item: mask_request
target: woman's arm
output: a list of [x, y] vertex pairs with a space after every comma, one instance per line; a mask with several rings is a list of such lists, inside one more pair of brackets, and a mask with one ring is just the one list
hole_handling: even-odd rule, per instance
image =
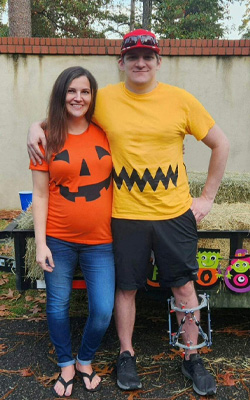
[[52, 272], [54, 267], [54, 263], [50, 249], [46, 246], [46, 227], [48, 211], [49, 187], [49, 172], [33, 170], [32, 172], [33, 186], [33, 190], [32, 207], [34, 223], [35, 234], [36, 250], [36, 260], [43, 270], [50, 272]]

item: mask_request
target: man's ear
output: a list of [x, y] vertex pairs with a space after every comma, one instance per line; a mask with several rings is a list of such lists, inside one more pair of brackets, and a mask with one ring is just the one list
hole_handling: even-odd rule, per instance
[[161, 67], [162, 62], [162, 58], [160, 55], [157, 59], [157, 69], [158, 71]]
[[120, 57], [118, 61], [118, 65], [120, 70], [123, 71], [124, 71], [124, 61], [123, 57]]

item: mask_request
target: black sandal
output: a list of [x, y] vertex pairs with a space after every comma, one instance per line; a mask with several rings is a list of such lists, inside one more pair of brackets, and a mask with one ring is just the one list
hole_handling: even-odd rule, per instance
[[91, 383], [93, 379], [96, 374], [96, 373], [94, 370], [91, 375], [88, 374], [80, 371], [76, 369], [76, 371], [77, 375], [81, 378], [84, 389], [89, 392], [95, 392], [100, 390], [101, 388], [101, 380], [99, 383], [96, 387], [92, 389], [88, 389], [86, 386], [86, 384], [83, 378], [85, 377], [89, 379], [90, 383]]
[[60, 398], [70, 397], [71, 396], [73, 392], [73, 388], [72, 387], [72, 391], [70, 396], [65, 396], [65, 392], [66, 392], [68, 386], [74, 383], [74, 378], [73, 378], [67, 382], [63, 379], [61, 375], [60, 375], [57, 381], [58, 383], [58, 381], [64, 386], [65, 390], [63, 395], [62, 396], [58, 395], [58, 394], [55, 390], [53, 386], [52, 391], [52, 392], [55, 397]]

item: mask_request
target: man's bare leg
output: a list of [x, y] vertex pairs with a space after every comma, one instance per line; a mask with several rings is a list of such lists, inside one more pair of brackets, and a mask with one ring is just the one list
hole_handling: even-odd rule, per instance
[[[175, 298], [175, 302], [176, 306], [180, 308], [182, 307], [186, 309], [191, 309], [198, 306], [198, 301], [193, 282], [192, 280], [185, 285], [181, 287], [175, 288], [171, 288]], [[183, 330], [185, 331], [182, 335], [185, 346], [189, 344], [193, 346], [197, 345], [198, 339], [198, 328], [192, 319], [186, 318], [185, 323], [183, 326]], [[184, 316], [184, 313], [176, 312], [177, 320], [180, 325], [181, 320]], [[186, 359], [189, 359], [191, 353], [192, 354], [197, 353], [197, 350], [188, 350], [185, 355]], [[194, 313], [198, 321], [200, 320], [200, 310], [198, 310]]]
[[[186, 350], [182, 366], [182, 372], [185, 376], [193, 381], [193, 390], [200, 395], [214, 395], [216, 392], [216, 383], [214, 377], [204, 368], [203, 362], [196, 349], [192, 350]], [[175, 305], [180, 308], [192, 309], [198, 306], [198, 301], [193, 282], [192, 280], [180, 288], [171, 288], [175, 298]], [[198, 328], [194, 321], [189, 320], [188, 315], [183, 326], [184, 333], [182, 335], [185, 346], [189, 344], [193, 346], [197, 344], [198, 340]], [[177, 312], [176, 312], [179, 325], [185, 313]], [[200, 310], [195, 311], [195, 315], [198, 321], [200, 320]]]
[[120, 354], [117, 363], [117, 383], [120, 388], [124, 390], [135, 390], [141, 388], [142, 386], [136, 370], [136, 360], [132, 343], [132, 339], [135, 321], [136, 311], [135, 299], [137, 290], [130, 290], [132, 291], [118, 289], [116, 293], [115, 308], [115, 319], [117, 331], [120, 342]]
[[125, 351], [129, 351], [133, 357], [134, 351], [132, 343], [132, 337], [134, 328], [136, 312], [135, 299], [137, 290], [126, 291], [117, 289], [116, 293], [115, 306], [115, 311], [114, 311], [116, 327], [118, 335], [120, 342], [120, 353]]

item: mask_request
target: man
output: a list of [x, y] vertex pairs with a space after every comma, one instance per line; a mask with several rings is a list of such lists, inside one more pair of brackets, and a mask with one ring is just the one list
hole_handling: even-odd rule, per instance
[[[117, 285], [115, 311], [115, 320], [121, 347], [117, 363], [117, 385], [124, 390], [131, 390], [141, 388], [141, 383], [136, 371], [136, 361], [132, 341], [136, 310], [135, 299], [137, 290], [145, 285], [147, 276], [147, 264], [153, 249], [159, 273], [159, 281], [162, 287], [171, 287], [177, 305], [190, 309], [197, 306], [198, 302], [193, 283], [197, 278], [198, 267], [196, 262], [197, 236], [196, 224], [210, 211], [225, 169], [229, 148], [228, 140], [222, 131], [201, 104], [191, 95], [183, 90], [157, 81], [156, 74], [162, 65], [156, 36], [151, 32], [140, 29], [124, 35], [121, 51], [121, 57], [118, 62], [120, 70], [125, 73], [125, 81], [99, 90], [98, 94], [94, 119], [106, 132], [110, 145], [114, 168], [114, 191], [112, 219]], [[200, 197], [193, 200], [190, 195], [182, 151], [183, 141], [186, 134], [191, 134], [211, 149], [211, 155], [206, 183]], [[212, 395], [216, 393], [215, 380], [205, 368], [197, 350], [193, 349], [186, 352], [182, 367], [183, 374], [193, 380], [193, 388], [199, 395]], [[36, 125], [32, 126], [28, 144], [28, 150], [33, 161], [37, 150], [37, 142], [41, 140], [45, 144], [44, 137]], [[198, 327], [190, 321], [186, 321], [183, 336], [184, 343], [198, 344]], [[177, 311], [177, 319], [179, 324], [184, 314]], [[195, 311], [196, 317], [199, 321], [199, 311]]]

